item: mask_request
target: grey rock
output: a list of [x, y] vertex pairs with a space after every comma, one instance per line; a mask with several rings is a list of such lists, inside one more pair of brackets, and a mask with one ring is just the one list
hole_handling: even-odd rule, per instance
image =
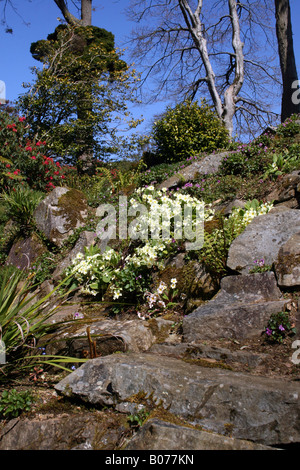
[[225, 215], [229, 215], [232, 213], [233, 209], [241, 209], [245, 207], [246, 203], [247, 202], [242, 200], [236, 199], [235, 199], [230, 202], [231, 203], [226, 204], [222, 212]]
[[[147, 351], [155, 342], [166, 338], [170, 332], [173, 322], [157, 318], [148, 322], [144, 322], [138, 319], [134, 320], [112, 320], [108, 319], [98, 320], [85, 319], [84, 314], [79, 312], [81, 319], [78, 320], [78, 324], [72, 323], [69, 329], [64, 327], [60, 333], [55, 333], [53, 337], [46, 337], [46, 350], [47, 354], [63, 354], [75, 357], [81, 357], [89, 352], [89, 343], [87, 333], [87, 328], [89, 325], [91, 338], [96, 344], [96, 352], [98, 356], [104, 356], [112, 354], [116, 352], [123, 352], [127, 351], [138, 352]], [[74, 319], [74, 310], [71, 313]]]
[[116, 407], [118, 404], [146, 402], [166, 409], [171, 413], [181, 417], [193, 424], [199, 424], [206, 430], [226, 435], [229, 425], [232, 437], [249, 440], [266, 445], [278, 445], [299, 442], [300, 438], [299, 418], [300, 408], [298, 383], [286, 380], [261, 377], [216, 368], [212, 369], [187, 363], [178, 359], [146, 353], [140, 354], [118, 354], [90, 360], [59, 382], [55, 387], [56, 391], [70, 397], [77, 397], [89, 403]]
[[292, 235], [300, 231], [300, 211], [295, 209], [272, 210], [267, 214], [255, 217], [242, 233], [234, 240], [230, 247], [227, 262], [227, 266], [233, 270], [243, 273], [246, 273], [254, 267], [254, 261], [258, 259], [264, 259], [265, 264], [272, 265], [276, 259], [280, 249]]
[[[241, 439], [238, 439], [181, 425], [171, 423], [157, 419], [150, 419], [140, 429], [125, 447], [125, 450], [275, 450], [273, 448]], [[175, 464], [177, 462], [171, 458], [171, 462]]]
[[183, 337], [186, 342], [198, 342], [206, 339], [229, 338], [234, 338], [239, 339], [252, 337], [261, 334], [266, 324], [272, 313], [276, 313], [283, 310], [288, 300], [283, 299], [281, 292], [277, 285], [274, 273], [271, 272], [231, 276], [226, 277], [221, 280], [221, 289], [212, 300], [201, 306], [185, 317], [183, 321]]
[[274, 264], [277, 280], [279, 286], [285, 287], [300, 286], [300, 231], [291, 236], [288, 240], [280, 249], [276, 260]]
[[222, 152], [217, 154], [211, 154], [205, 157], [201, 160], [193, 163], [186, 167], [176, 174], [169, 178], [158, 186], [158, 188], [169, 188], [176, 185], [183, 179], [187, 181], [193, 180], [197, 174], [213, 174], [217, 172], [224, 158], [232, 152]]
[[15, 241], [12, 246], [7, 257], [6, 264], [15, 266], [21, 269], [27, 269], [33, 267], [35, 263], [41, 255], [47, 251], [47, 250], [36, 234], [32, 233], [29, 237], [25, 238], [20, 238]]
[[88, 215], [88, 208], [85, 196], [79, 190], [61, 187], [57, 187], [39, 204], [35, 211], [34, 216], [37, 227], [49, 240], [58, 246], [62, 246], [63, 242], [71, 235], [75, 232], [73, 231], [83, 225]]
[[230, 364], [238, 363], [251, 367], [255, 367], [261, 364], [266, 360], [267, 356], [266, 354], [258, 354], [245, 350], [232, 351], [227, 348], [204, 344], [187, 343], [172, 344], [164, 343], [154, 344], [149, 350], [149, 352], [178, 358], [202, 359], [207, 359], [221, 362], [219, 363]]
[[5, 425], [0, 434], [0, 450], [91, 450], [109, 450], [115, 448], [124, 430], [124, 421], [117, 416], [108, 416], [104, 413], [97, 413], [78, 412], [72, 414], [64, 413], [54, 416], [54, 414], [47, 414], [41, 415], [33, 419], [18, 419], [12, 420]]
[[299, 206], [297, 199], [299, 191], [300, 179], [300, 171], [295, 171], [291, 173], [283, 176], [281, 181], [278, 183], [277, 188], [270, 193], [266, 198], [267, 201], [272, 201], [276, 203], [284, 203], [292, 200], [291, 204], [295, 205], [295, 209]]

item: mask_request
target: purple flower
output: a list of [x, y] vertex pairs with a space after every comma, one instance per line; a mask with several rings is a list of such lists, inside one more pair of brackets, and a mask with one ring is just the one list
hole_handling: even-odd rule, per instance
[[269, 336], [273, 335], [272, 334], [272, 330], [270, 328], [266, 328], [266, 334]]
[[285, 331], [285, 329], [282, 324], [280, 325], [279, 326], [279, 330], [281, 331]]

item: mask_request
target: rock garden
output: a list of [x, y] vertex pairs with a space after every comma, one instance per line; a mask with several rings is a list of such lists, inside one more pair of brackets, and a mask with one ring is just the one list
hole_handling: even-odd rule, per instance
[[[27, 189], [18, 187], [3, 195], [1, 210], [1, 305], [0, 315], [2, 354], [0, 369], [0, 450], [269, 450], [298, 448], [300, 441], [300, 242], [300, 203], [299, 122], [295, 117], [286, 123], [268, 131], [248, 144], [237, 144], [188, 157], [178, 163], [151, 165], [147, 160], [127, 166], [104, 166], [93, 176], [75, 177], [70, 169], [59, 168], [60, 183], [48, 188]], [[182, 237], [176, 236], [176, 218], [187, 204], [202, 213], [202, 244], [191, 244], [187, 229]], [[142, 237], [149, 226], [150, 214], [171, 214], [174, 220], [167, 237]], [[195, 218], [193, 214], [185, 225], [195, 234]], [[148, 213], [138, 213], [142, 206]]]

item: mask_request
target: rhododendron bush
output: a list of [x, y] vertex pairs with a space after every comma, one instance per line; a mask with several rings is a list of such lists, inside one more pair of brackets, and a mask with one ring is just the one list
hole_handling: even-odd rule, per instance
[[46, 142], [37, 139], [29, 142], [28, 135], [29, 126], [26, 122], [25, 117], [18, 115], [13, 108], [4, 105], [0, 105], [0, 180], [1, 190], [12, 189], [18, 185], [27, 185], [33, 189], [45, 191], [51, 190], [56, 186], [61, 185], [64, 175], [60, 163], [54, 161], [51, 157], [47, 156], [47, 152]]

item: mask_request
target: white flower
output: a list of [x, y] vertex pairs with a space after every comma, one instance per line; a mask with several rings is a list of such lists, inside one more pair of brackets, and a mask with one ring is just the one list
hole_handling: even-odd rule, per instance
[[113, 299], [115, 300], [122, 296], [121, 289], [115, 289], [114, 292]]
[[167, 288], [166, 284], [162, 281], [161, 280], [159, 287], [157, 288], [157, 292], [158, 294], [162, 294], [165, 290]]
[[176, 278], [172, 278], [171, 281], [171, 288], [174, 289], [175, 288], [177, 283], [177, 279]]

